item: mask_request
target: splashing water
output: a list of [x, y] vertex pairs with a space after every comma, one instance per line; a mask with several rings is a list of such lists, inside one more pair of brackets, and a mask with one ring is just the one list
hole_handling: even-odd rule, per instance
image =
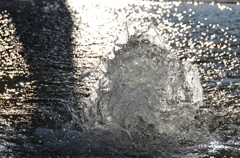
[[[239, 8], [238, 4], [162, 2], [130, 1], [81, 1], [67, 0], [67, 7], [71, 14], [72, 24], [67, 26], [72, 26], [71, 37], [72, 50], [70, 59], [71, 65], [63, 64], [58, 76], [64, 75], [64, 79], [60, 80], [51, 78], [51, 82], [38, 87], [44, 90], [44, 85], [50, 85], [48, 89], [52, 96], [57, 96], [56, 86], [51, 85], [63, 82], [64, 88], [69, 94], [57, 100], [56, 104], [65, 106], [65, 110], [37, 105], [38, 116], [49, 117], [48, 125], [40, 124], [35, 124], [31, 137], [23, 134], [23, 146], [26, 157], [38, 156], [59, 157], [73, 156], [78, 157], [132, 157], [136, 156], [143, 157], [199, 157], [210, 156], [214, 157], [225, 156], [237, 157], [239, 150], [239, 105], [238, 101], [239, 95], [239, 46], [238, 27], [239, 19], [238, 12]], [[60, 7], [55, 3], [43, 8], [44, 16], [59, 21], [59, 19], [48, 13], [58, 11]], [[44, 32], [60, 30], [57, 26], [43, 30]], [[70, 74], [67, 69], [70, 65], [74, 68]], [[24, 57], [20, 56], [21, 63], [26, 64]], [[63, 52], [53, 48], [52, 52]], [[0, 151], [6, 151], [4, 144]], [[63, 22], [71, 22], [65, 17]], [[67, 41], [58, 47], [66, 46]], [[29, 68], [21, 68], [27, 72]], [[29, 85], [36, 84], [29, 81]], [[64, 24], [59, 26], [65, 29]], [[34, 93], [34, 88], [29, 90]], [[2, 38], [5, 42], [8, 38]], [[29, 108], [35, 110], [35, 106]], [[70, 115], [71, 119], [65, 119]], [[41, 99], [36, 97], [35, 101]], [[29, 102], [34, 101], [28, 98]], [[24, 79], [23, 88], [26, 81]], [[46, 105], [51, 101], [46, 101]]]

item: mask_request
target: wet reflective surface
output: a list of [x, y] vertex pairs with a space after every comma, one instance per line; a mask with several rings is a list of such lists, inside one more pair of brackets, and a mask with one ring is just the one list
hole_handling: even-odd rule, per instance
[[[1, 9], [0, 20], [0, 53], [1, 57], [0, 74], [0, 104], [1, 108], [0, 121], [0, 155], [7, 157], [11, 156], [24, 157], [64, 157], [68, 156], [79, 157], [222, 157], [238, 157], [240, 145], [239, 124], [239, 74], [239, 14], [240, 8], [237, 4], [158, 2], [121, 2], [117, 3], [103, 2], [81, 2], [71, 0], [67, 1], [26, 2]], [[181, 63], [191, 62], [195, 67], [182, 69]], [[191, 80], [192, 76], [185, 79], [181, 76], [190, 76], [199, 73], [199, 80]], [[148, 36], [142, 37], [143, 32], [149, 32]], [[167, 57], [163, 54], [172, 54]]]

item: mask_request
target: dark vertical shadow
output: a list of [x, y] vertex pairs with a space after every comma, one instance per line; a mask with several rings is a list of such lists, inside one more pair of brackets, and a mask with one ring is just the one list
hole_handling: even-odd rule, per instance
[[[73, 86], [73, 75], [72, 46], [71, 39], [73, 22], [69, 11], [64, 0], [36, 0], [32, 1], [21, 1], [1, 2], [0, 11], [7, 10], [16, 28], [16, 35], [23, 47], [18, 53], [26, 62], [26, 68], [28, 72], [26, 74], [19, 72], [12, 77], [7, 74], [1, 78], [0, 91], [3, 97], [7, 89], [14, 89], [17, 91], [19, 89], [18, 84], [25, 84], [21, 89], [26, 89], [25, 92], [21, 91], [14, 95], [15, 100], [6, 99], [1, 102], [3, 107], [7, 107], [23, 109], [28, 105], [28, 112], [20, 114], [6, 116], [2, 113], [1, 118], [5, 117], [12, 122], [15, 134], [12, 139], [6, 141], [17, 145], [10, 151], [18, 156], [49, 156], [48, 154], [42, 155], [35, 146], [42, 146], [41, 138], [37, 138], [35, 134], [37, 129], [48, 129], [55, 130], [60, 129], [62, 125], [71, 119], [70, 115], [67, 111], [68, 98]], [[6, 135], [5, 131], [1, 129], [1, 134]], [[19, 100], [20, 97], [24, 97], [24, 100]], [[28, 120], [23, 118], [28, 116]], [[18, 71], [18, 68], [12, 68]], [[0, 60], [4, 60], [2, 56]], [[12, 148], [10, 144], [8, 148]], [[21, 121], [16, 122], [17, 119]]]

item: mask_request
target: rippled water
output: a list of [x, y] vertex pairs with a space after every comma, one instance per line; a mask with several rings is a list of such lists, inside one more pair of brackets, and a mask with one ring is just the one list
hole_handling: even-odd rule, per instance
[[[239, 49], [239, 39], [237, 26], [239, 22], [239, 6], [234, 4], [200, 4], [196, 5], [192, 4], [181, 4], [177, 7], [173, 7], [167, 16], [171, 17], [170, 23], [177, 32], [170, 31], [170, 33], [166, 39], [169, 40], [172, 47], [177, 50], [177, 54], [180, 59], [189, 61], [198, 65], [202, 78], [203, 87], [205, 88], [206, 100], [206, 104], [208, 105], [220, 107], [221, 106], [231, 106], [238, 105], [237, 101], [239, 89], [238, 90], [239, 64], [239, 57], [238, 53]], [[162, 31], [164, 33], [170, 30], [167, 29]]]
[[[176, 51], [176, 55], [182, 60], [186, 60], [195, 64], [198, 66], [201, 78], [202, 85], [204, 89], [205, 105], [201, 110], [205, 110], [211, 113], [210, 115], [216, 115], [208, 118], [203, 122], [207, 122], [210, 135], [216, 138], [216, 141], [211, 142], [209, 147], [216, 157], [223, 157], [223, 155], [237, 157], [238, 157], [239, 153], [239, 80], [239, 30], [237, 27], [239, 23], [239, 6], [235, 4], [210, 4], [182, 4], [176, 5], [170, 9], [170, 13], [163, 14], [163, 16], [172, 17], [166, 21], [169, 24], [159, 24], [163, 27], [170, 24], [173, 30], [169, 32], [168, 25], [166, 29], [160, 29], [170, 43], [170, 44]], [[198, 119], [205, 118], [200, 115]]]
[[[199, 157], [238, 157], [240, 148], [239, 91], [240, 78], [239, 67], [240, 32], [238, 28], [240, 21], [240, 6], [236, 4], [163, 2], [156, 3], [131, 1], [117, 4], [107, 3], [74, 3], [67, 7], [73, 16], [63, 15], [65, 24], [58, 25], [61, 29], [57, 27], [47, 27], [43, 34], [34, 29], [30, 31], [35, 32], [38, 37], [43, 36], [44, 38], [42, 42], [35, 41], [34, 47], [25, 41], [25, 48], [31, 48], [25, 54], [30, 54], [27, 58], [17, 53], [24, 47], [16, 36], [29, 37], [23, 26], [18, 26], [19, 33], [13, 33], [7, 37], [16, 39], [9, 47], [15, 44], [18, 48], [14, 49], [14, 53], [6, 53], [6, 50], [1, 50], [1, 59], [10, 61], [1, 64], [2, 70], [0, 88], [2, 109], [1, 116], [1, 156], [8, 156], [18, 152], [20, 147], [22, 157], [60, 156], [91, 157]], [[98, 95], [98, 88], [95, 80], [101, 77], [100, 69], [109, 76], [117, 72], [118, 67], [123, 69], [117, 60], [114, 66], [108, 73], [104, 72], [104, 62], [99, 58], [112, 59], [112, 49], [124, 51], [121, 47], [127, 43], [129, 34], [139, 33], [139, 31], [147, 30], [150, 25], [155, 30], [166, 48], [171, 51], [179, 60], [190, 62], [198, 68], [201, 84], [203, 88], [203, 103], [189, 119], [194, 119], [194, 124], [185, 135], [174, 135], [170, 132], [165, 135], [156, 135], [154, 127], [154, 123], [146, 128], [144, 123], [136, 125], [136, 129], [148, 129], [142, 132], [144, 136], [138, 133], [132, 137], [131, 128], [124, 127], [118, 128], [121, 123], [111, 126], [112, 130], [108, 131], [100, 116], [106, 112], [96, 106], [105, 104], [94, 102]], [[57, 55], [51, 61], [62, 64], [55, 67], [50, 62], [45, 65], [41, 61], [48, 61], [51, 57], [43, 54], [42, 58], [39, 62], [34, 55], [40, 48], [42, 52], [50, 50]], [[71, 31], [71, 41], [74, 46], [70, 48], [70, 36], [58, 43], [55, 39], [60, 36], [66, 27], [73, 27]], [[38, 15], [42, 21], [49, 20], [49, 26], [51, 21], [60, 22], [60, 18], [49, 13], [45, 7], [46, 13]], [[6, 23], [8, 27], [14, 30], [10, 17], [6, 15], [1, 24]], [[31, 23], [26, 28], [31, 29], [35, 27], [30, 14], [26, 13], [27, 21]], [[127, 109], [121, 108], [115, 116], [120, 117], [122, 113], [132, 114]], [[131, 69], [124, 69], [119, 76], [124, 80]], [[59, 47], [44, 48], [44, 44], [50, 41]], [[35, 71], [37, 64], [52, 67], [51, 72], [41, 67]], [[124, 94], [121, 99], [110, 103], [128, 103], [120, 100], [124, 97], [132, 99], [131, 95]], [[132, 82], [132, 85], [140, 85], [145, 82]], [[71, 50], [70, 55], [64, 52], [64, 48]], [[11, 67], [18, 67], [16, 74]], [[146, 67], [142, 70], [148, 70], [149, 65], [145, 63]], [[135, 93], [130, 87], [125, 90]], [[180, 114], [173, 112], [169, 114], [176, 116]], [[11, 73], [21, 78], [11, 77]], [[106, 95], [102, 98], [106, 100], [110, 97]], [[136, 137], [140, 141], [131, 142]], [[122, 123], [131, 126], [134, 122], [129, 123]], [[123, 67], [129, 64], [126, 60]], [[9, 41], [6, 37], [1, 41]], [[48, 39], [51, 33], [55, 35]], [[115, 41], [120, 43], [115, 47]], [[136, 76], [134, 71], [130, 76]], [[139, 54], [136, 59], [141, 60]], [[116, 88], [118, 92], [123, 88]], [[114, 83], [119, 82], [114, 78]], [[145, 103], [145, 98], [140, 100]], [[147, 91], [146, 86], [142, 90]], [[34, 123], [31, 122], [34, 116]], [[15, 84], [11, 88], [11, 83]], [[59, 109], [54, 106], [59, 105]], [[178, 122], [173, 123], [177, 126]], [[31, 126], [30, 130], [27, 126]]]

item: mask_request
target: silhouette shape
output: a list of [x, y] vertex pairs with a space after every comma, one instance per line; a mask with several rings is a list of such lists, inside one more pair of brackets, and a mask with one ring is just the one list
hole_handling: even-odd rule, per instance
[[0, 14], [1, 42], [2, 46], [0, 50], [1, 59], [0, 88], [1, 103], [0, 124], [0, 131], [2, 135], [0, 139], [2, 141], [3, 151], [0, 151], [0, 156], [23, 156], [36, 154], [38, 149], [29, 149], [30, 144], [41, 144], [38, 138], [33, 137], [35, 130], [40, 127], [51, 129], [58, 129], [66, 122], [72, 120], [66, 109], [70, 90], [74, 81], [73, 73], [71, 35], [72, 33], [72, 20], [68, 9], [64, 0], [35, 0], [33, 1], [12, 1], [0, 2]]

